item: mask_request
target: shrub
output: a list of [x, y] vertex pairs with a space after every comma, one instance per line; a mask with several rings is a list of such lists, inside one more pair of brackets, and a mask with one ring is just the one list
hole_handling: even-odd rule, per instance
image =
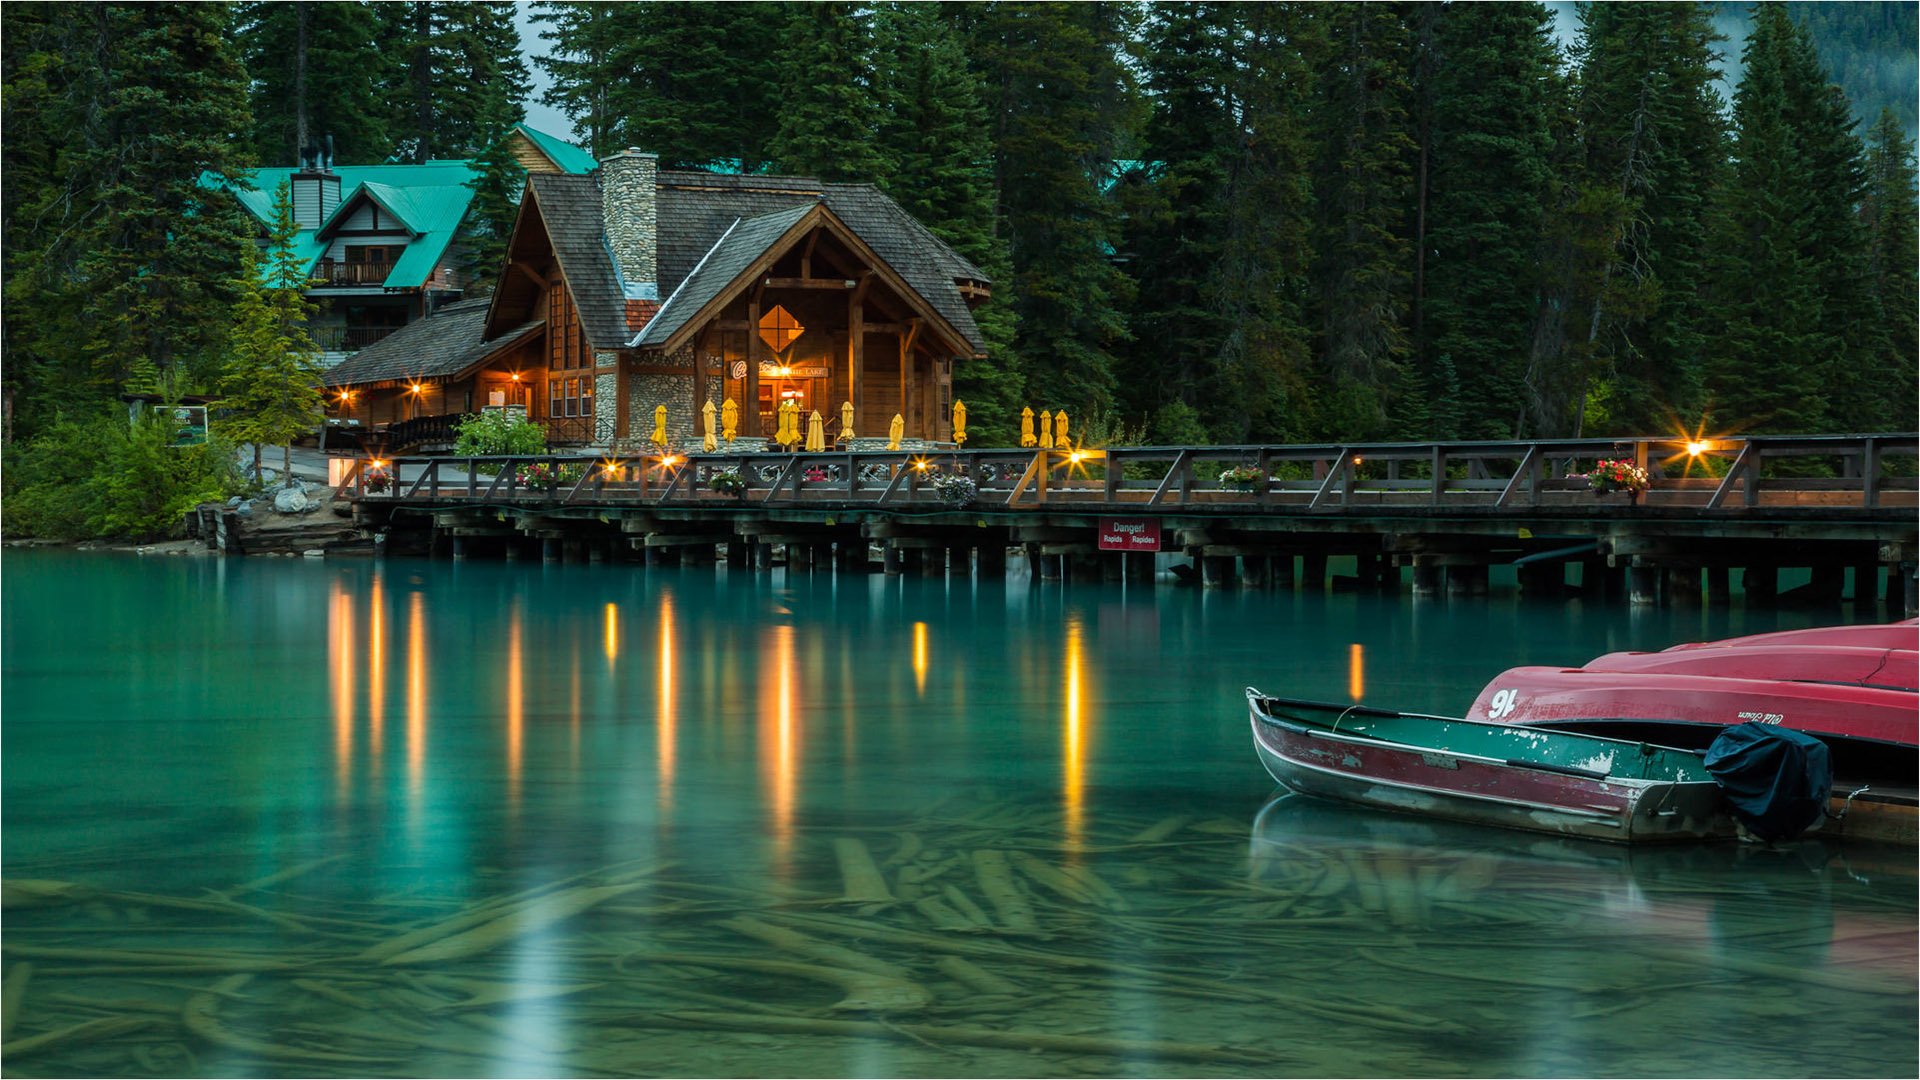
[[6, 476], [5, 523], [10, 533], [56, 539], [114, 538], [147, 539], [176, 534], [187, 512], [201, 502], [220, 500], [243, 489], [232, 444], [217, 436], [195, 446], [173, 447], [174, 425], [149, 412], [130, 426], [110, 411], [79, 420], [62, 419], [10, 454]]
[[547, 453], [546, 432], [544, 426], [501, 411], [471, 415], [456, 426], [455, 454], [459, 456], [539, 456]]

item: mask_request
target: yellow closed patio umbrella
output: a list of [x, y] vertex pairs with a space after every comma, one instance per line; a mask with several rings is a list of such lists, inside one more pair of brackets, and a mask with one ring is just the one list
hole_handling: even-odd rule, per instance
[[795, 401], [789, 400], [784, 403], [785, 419], [780, 442], [791, 451], [801, 440], [801, 434], [799, 426], [799, 404]]
[[850, 443], [856, 436], [854, 430], [854, 404], [850, 401], [844, 401], [840, 411], [842, 424], [839, 439]]
[[967, 439], [967, 434], [965, 430], [967, 411], [963, 401], [955, 400], [952, 409], [952, 437], [954, 442], [963, 446]]
[[716, 409], [713, 403], [709, 400], [702, 405], [703, 433], [703, 449], [707, 452], [713, 452], [717, 449], [716, 430]]
[[730, 397], [724, 400], [721, 411], [722, 423], [722, 438], [730, 445], [736, 438], [739, 410], [739, 405]]
[[899, 450], [904, 431], [904, 419], [902, 415], [896, 413], [889, 425], [889, 440], [886, 449], [895, 451]]
[[1068, 416], [1063, 409], [1055, 414], [1054, 439], [1056, 447], [1062, 449], [1070, 449], [1071, 445], [1068, 435]]
[[666, 448], [668, 443], [667, 428], [668, 411], [666, 405], [662, 404], [656, 407], [654, 414], [654, 427], [651, 437], [651, 442], [656, 446], [662, 449]]
[[1032, 447], [1036, 445], [1036, 438], [1034, 428], [1034, 414], [1031, 407], [1023, 407], [1021, 418], [1021, 425], [1020, 446], [1025, 447]]
[[1051, 449], [1054, 445], [1054, 440], [1052, 432], [1052, 417], [1043, 409], [1039, 414], [1039, 423], [1038, 446], [1042, 448]]
[[810, 452], [818, 452], [825, 450], [824, 425], [823, 418], [818, 410], [812, 410], [808, 422], [805, 449]]

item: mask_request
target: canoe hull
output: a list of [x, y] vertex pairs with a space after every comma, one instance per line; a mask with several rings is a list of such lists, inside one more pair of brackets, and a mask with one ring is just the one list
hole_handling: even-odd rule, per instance
[[1270, 776], [1290, 790], [1370, 806], [1464, 822], [1623, 843], [1671, 842], [1734, 837], [1738, 828], [1712, 783], [1599, 779], [1418, 747], [1297, 728], [1268, 719], [1253, 708], [1250, 717], [1255, 748]]

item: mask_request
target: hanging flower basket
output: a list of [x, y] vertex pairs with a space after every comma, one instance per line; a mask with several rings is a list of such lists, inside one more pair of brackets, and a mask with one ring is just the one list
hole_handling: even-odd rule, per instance
[[1637, 502], [1640, 495], [1648, 489], [1650, 481], [1647, 470], [1627, 460], [1603, 460], [1596, 461], [1594, 469], [1587, 476], [1589, 486], [1597, 498], [1611, 492], [1622, 491], [1628, 493], [1630, 501]]
[[367, 492], [376, 494], [388, 492], [393, 486], [394, 478], [390, 469], [385, 466], [372, 466], [366, 470], [363, 477], [364, 487]]
[[978, 484], [969, 476], [956, 473], [936, 473], [931, 477], [930, 484], [941, 501], [951, 506], [962, 507], [969, 505], [978, 497]]
[[1232, 467], [1222, 472], [1219, 479], [1223, 487], [1244, 492], [1250, 492], [1256, 490], [1258, 486], [1266, 480], [1266, 474], [1256, 466], [1243, 464]]
[[708, 489], [738, 498], [743, 497], [747, 487], [747, 481], [738, 468], [726, 468], [713, 471], [706, 478]]

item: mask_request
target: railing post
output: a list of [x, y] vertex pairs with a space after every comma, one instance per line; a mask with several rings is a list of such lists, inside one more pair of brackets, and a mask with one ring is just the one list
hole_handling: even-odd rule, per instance
[[1431, 505], [1439, 505], [1446, 485], [1447, 454], [1443, 447], [1437, 444], [1431, 450], [1431, 478], [1430, 499]]
[[1879, 489], [1878, 478], [1880, 462], [1880, 442], [1877, 438], [1867, 437], [1863, 448], [1861, 468], [1863, 473], [1863, 506], [1867, 509], [1877, 509]]

